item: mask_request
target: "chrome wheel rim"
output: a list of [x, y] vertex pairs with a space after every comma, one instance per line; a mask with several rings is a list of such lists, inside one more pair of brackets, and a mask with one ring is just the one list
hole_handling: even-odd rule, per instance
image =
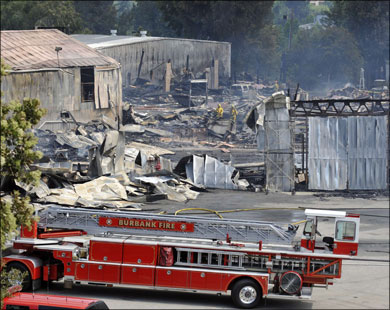
[[245, 286], [240, 290], [239, 295], [240, 301], [245, 304], [249, 304], [254, 302], [255, 301], [257, 297], [257, 293], [254, 287], [250, 286]]

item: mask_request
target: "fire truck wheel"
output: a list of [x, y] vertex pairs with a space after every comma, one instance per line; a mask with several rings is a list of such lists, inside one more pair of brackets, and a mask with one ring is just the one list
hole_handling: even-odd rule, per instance
[[247, 309], [255, 307], [259, 302], [261, 298], [261, 289], [259, 285], [254, 281], [250, 279], [243, 279], [235, 283], [231, 292], [232, 299], [234, 304], [238, 307]]
[[16, 280], [12, 281], [11, 279], [12, 285], [21, 285], [23, 291], [28, 291], [32, 286], [31, 274], [30, 273], [28, 269], [24, 264], [17, 262], [13, 262], [9, 264], [7, 264], [7, 272], [11, 271], [13, 269], [19, 270], [22, 274], [25, 273], [26, 273], [26, 275], [23, 279], [23, 281]]

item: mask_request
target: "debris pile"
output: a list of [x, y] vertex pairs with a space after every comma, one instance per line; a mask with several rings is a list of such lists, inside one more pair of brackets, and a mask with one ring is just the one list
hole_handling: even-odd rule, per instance
[[50, 204], [99, 208], [141, 210], [143, 203], [164, 199], [182, 202], [192, 199], [196, 199], [200, 192], [210, 188], [249, 190], [260, 190], [264, 181], [264, 164], [259, 159], [256, 147], [256, 135], [245, 123], [245, 118], [249, 111], [262, 102], [274, 91], [274, 87], [261, 84], [238, 82], [230, 87], [224, 87], [206, 92], [201, 83], [190, 86], [187, 80], [177, 80], [171, 93], [162, 92], [160, 87], [147, 83], [127, 88], [124, 92], [124, 98], [128, 101], [123, 104], [122, 124], [106, 117], [86, 123], [78, 122], [69, 115], [66, 123], [73, 123], [69, 130], [57, 131], [34, 129], [34, 133], [38, 138], [36, 149], [43, 153], [43, 158], [29, 168], [42, 171], [40, 183], [37, 187], [27, 186], [17, 182], [8, 186], [20, 189], [30, 196], [33, 203], [40, 207]]
[[359, 89], [354, 86], [350, 83], [347, 83], [343, 88], [331, 90], [326, 97], [328, 99], [389, 99], [389, 91], [386, 86], [381, 88], [374, 88], [370, 90]]
[[[44, 205], [53, 204], [92, 208], [141, 210], [142, 203], [163, 199], [184, 202], [191, 199], [196, 199], [200, 192], [207, 188], [218, 188], [245, 189], [248, 184], [238, 179], [239, 173], [230, 165], [225, 164], [210, 156], [206, 156], [204, 175], [199, 176], [193, 166], [191, 174], [182, 173], [166, 156], [176, 154], [170, 150], [150, 144], [135, 141], [133, 134], [149, 132], [151, 138], [156, 135], [163, 136], [160, 129], [153, 130], [148, 126], [143, 126], [142, 130], [136, 131], [129, 128], [129, 124], [120, 126], [120, 130], [116, 130], [104, 122], [94, 121], [86, 124], [78, 124], [75, 130], [53, 132], [49, 130], [33, 130], [38, 139], [37, 149], [43, 153], [43, 158], [29, 168], [41, 170], [41, 179], [38, 186], [27, 186], [19, 182], [13, 183], [17, 188], [30, 196], [33, 203], [41, 209]], [[126, 142], [125, 136], [130, 133], [131, 142]], [[192, 156], [197, 159], [201, 157]]]

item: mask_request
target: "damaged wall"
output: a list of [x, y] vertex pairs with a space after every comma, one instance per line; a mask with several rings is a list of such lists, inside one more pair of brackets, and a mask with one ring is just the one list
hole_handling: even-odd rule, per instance
[[276, 92], [262, 103], [255, 105], [246, 117], [246, 122], [249, 127], [256, 130], [256, 137], [258, 150], [263, 152], [264, 156], [266, 176], [266, 189], [272, 191], [294, 191], [294, 180], [295, 168], [294, 163], [293, 124], [290, 120], [289, 113], [289, 97], [285, 97], [284, 92]]
[[41, 120], [37, 127], [49, 121], [41, 128], [55, 130], [64, 128], [60, 116], [60, 112], [65, 111], [70, 111], [77, 121], [87, 122], [105, 115], [113, 119], [118, 115], [118, 111], [121, 111], [122, 91], [120, 85], [121, 79], [120, 68], [114, 68], [110, 67], [106, 68], [99, 67], [95, 72], [95, 102], [91, 101], [81, 102], [81, 85], [80, 68], [66, 68], [62, 70], [37, 71], [21, 72], [13, 72], [6, 76], [2, 77], [1, 88], [4, 102], [8, 102], [12, 100], [22, 100], [26, 97], [39, 99], [43, 108], [47, 109], [47, 113]]
[[289, 192], [294, 190], [294, 158], [293, 139], [292, 124], [290, 121], [288, 109], [288, 98], [282, 93], [275, 93], [268, 102], [265, 102], [265, 117], [264, 121], [265, 139], [265, 156], [266, 178], [266, 189], [273, 191], [285, 191]]
[[225, 164], [214, 158], [207, 155], [201, 156], [192, 155], [181, 159], [175, 169], [175, 173], [183, 174], [184, 170], [187, 178], [191, 180], [196, 185], [202, 185], [207, 188], [236, 189], [240, 188], [238, 179], [239, 175], [237, 174], [233, 177], [235, 170], [235, 168], [229, 165]]
[[172, 65], [172, 70], [174, 74], [182, 73], [186, 67], [188, 54], [189, 68], [195, 75], [204, 72], [205, 68], [211, 67], [213, 58], [219, 61], [219, 76], [228, 78], [231, 74], [231, 43], [225, 42], [171, 38], [148, 37], [142, 38], [138, 37], [118, 36], [114, 38], [112, 36], [82, 35], [73, 35], [73, 37], [95, 49], [105, 55], [117, 60], [122, 65], [123, 82], [124, 86], [128, 86], [133, 83], [137, 79], [139, 66], [142, 58], [142, 65], [140, 73], [140, 78], [151, 80], [151, 70], [153, 70], [153, 80], [157, 81], [161, 81], [164, 76], [166, 68], [164, 64], [170, 60]]

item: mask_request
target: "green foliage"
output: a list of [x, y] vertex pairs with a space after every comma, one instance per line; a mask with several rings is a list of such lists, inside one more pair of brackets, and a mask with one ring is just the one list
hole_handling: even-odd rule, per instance
[[18, 30], [33, 29], [37, 26], [52, 27], [65, 27], [69, 29], [70, 33], [80, 32], [81, 28], [81, 23], [82, 21], [79, 14], [75, 10], [72, 1], [1, 1], [1, 30]]
[[33, 125], [36, 125], [44, 114], [44, 110], [39, 108], [40, 102], [36, 99], [29, 99], [25, 98], [22, 103], [16, 101], [12, 101], [8, 103], [2, 103], [0, 108], [1, 120], [1, 176], [11, 176], [27, 184], [32, 183], [37, 178], [37, 171], [32, 171], [26, 172], [26, 167], [42, 156], [40, 152], [33, 151], [33, 148], [37, 141], [32, 132], [29, 131]]
[[[46, 111], [39, 107], [40, 104], [38, 100], [25, 98], [22, 103], [16, 101], [12, 101], [8, 103], [1, 102], [0, 109], [1, 126], [0, 173], [1, 183], [7, 178], [11, 178], [27, 184], [37, 184], [40, 177], [40, 171], [30, 171], [28, 166], [36, 160], [41, 158], [42, 154], [33, 150], [37, 140], [31, 131], [32, 126], [37, 124]], [[11, 239], [14, 232], [21, 225], [25, 225], [29, 226], [33, 210], [28, 197], [22, 197], [18, 191], [14, 191], [11, 195], [11, 199], [6, 199], [3, 197], [0, 201], [0, 215], [1, 225], [0, 229], [1, 245], [1, 249], [5, 248], [6, 241]], [[1, 300], [8, 294], [7, 290], [10, 284], [16, 279], [20, 280], [21, 276], [13, 273], [2, 270], [1, 275]], [[1, 60], [1, 76], [6, 75], [6, 66]]]
[[164, 18], [179, 37], [209, 40], [226, 41], [232, 43], [232, 69], [237, 72], [241, 71], [254, 72], [258, 69], [253, 64], [257, 62], [260, 46], [258, 43], [261, 37], [265, 37], [268, 34], [261, 31], [264, 27], [272, 23], [272, 14], [271, 10], [273, 3], [272, 1], [186, 1], [159, 1], [158, 4], [163, 13]]
[[328, 15], [331, 22], [336, 26], [345, 28], [350, 32], [356, 41], [364, 59], [364, 67], [366, 71], [366, 83], [372, 85], [374, 79], [381, 78], [380, 67], [384, 66], [384, 62], [389, 59], [389, 1], [335, 1]]
[[356, 42], [351, 36], [349, 32], [342, 28], [332, 27], [324, 29], [320, 27], [316, 27], [310, 30], [300, 30], [287, 57], [287, 65], [289, 69], [287, 76], [290, 85], [299, 82], [304, 89], [311, 89], [317, 86], [321, 83], [336, 82], [356, 82], [358, 79], [359, 71], [363, 61]]
[[294, 18], [298, 20], [300, 24], [304, 23], [311, 22], [311, 20], [308, 20], [308, 18], [310, 10], [310, 6], [308, 1], [285, 1], [284, 3], [288, 8], [294, 15]]
[[296, 35], [300, 24], [310, 23], [314, 21], [314, 16], [311, 15], [311, 11], [313, 6], [308, 4], [307, 1], [275, 1], [272, 10], [274, 17], [274, 24], [280, 26], [282, 30], [281, 36], [283, 37], [283, 41], [288, 41], [290, 26], [291, 23], [292, 36]]
[[309, 6], [309, 16], [313, 17], [313, 18], [317, 15], [328, 14], [330, 11], [330, 5], [332, 5], [328, 2], [330, 1], [323, 3], [325, 4], [313, 5]]
[[119, 17], [118, 26], [118, 33], [123, 34], [132, 35], [140, 29], [148, 30], [148, 35], [152, 36], [165, 37], [170, 37], [174, 36], [174, 32], [163, 19], [162, 13], [159, 8], [156, 1], [133, 1], [134, 5], [130, 9], [128, 8], [122, 11]]
[[83, 28], [83, 32], [86, 33], [102, 34], [109, 35], [111, 29], [116, 29], [116, 9], [114, 5], [113, 6], [114, 1], [73, 1], [75, 10], [80, 14], [82, 21]]
[[0, 307], [2, 310], [3, 306], [3, 302], [4, 298], [11, 295], [9, 291], [8, 290], [9, 288], [15, 285], [21, 285], [23, 278], [27, 276], [27, 272], [22, 273], [20, 270], [16, 269], [11, 269], [8, 273], [6, 269], [7, 268], [3, 268], [4, 266], [3, 262], [1, 262], [1, 266], [0, 281], [1, 289], [0, 293], [1, 299]]
[[258, 51], [256, 59], [257, 64], [259, 72], [259, 77], [264, 80], [274, 80], [279, 78], [280, 58], [281, 56], [278, 50], [279, 38], [279, 31], [277, 27], [272, 25], [267, 25], [261, 29], [259, 36], [258, 47]]

